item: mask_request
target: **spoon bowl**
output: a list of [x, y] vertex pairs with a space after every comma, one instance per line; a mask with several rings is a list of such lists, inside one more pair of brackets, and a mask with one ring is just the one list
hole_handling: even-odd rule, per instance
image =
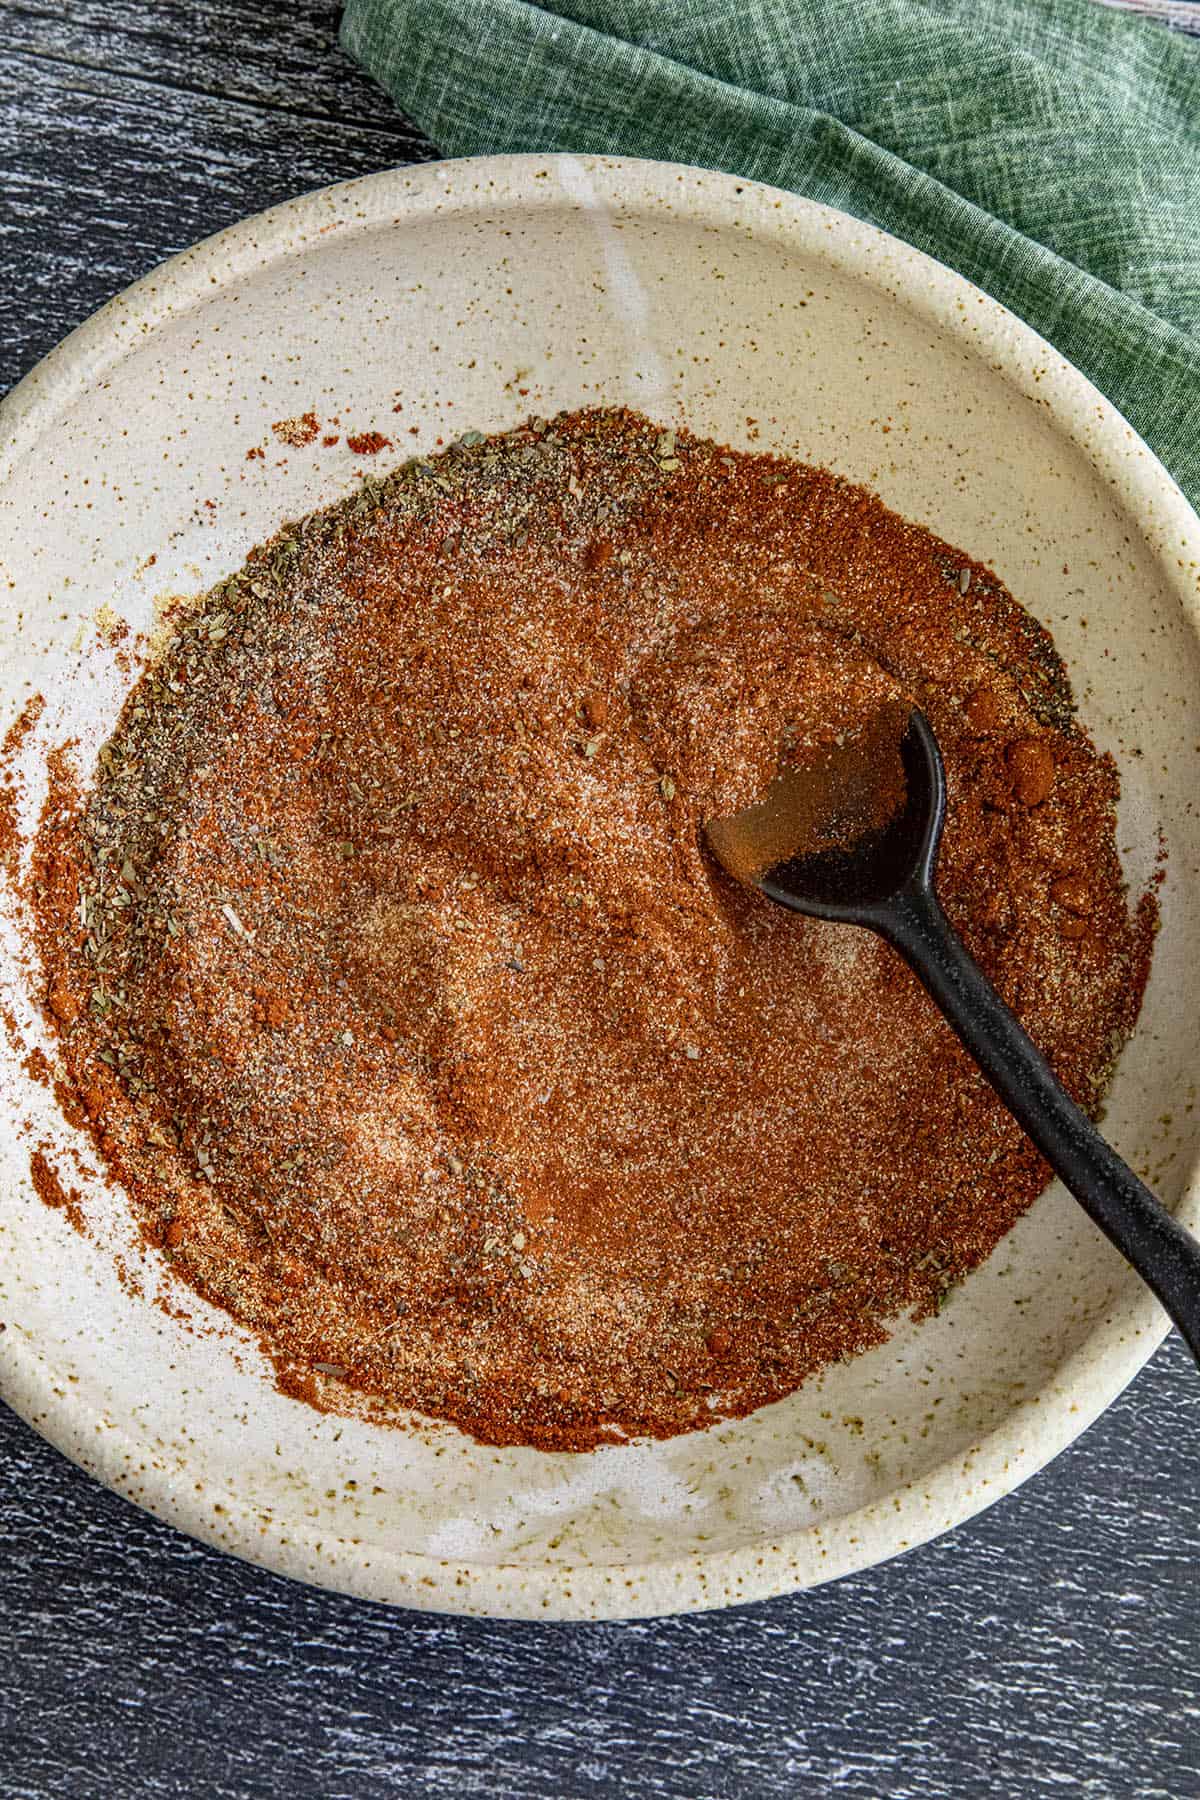
[[[924, 715], [914, 708], [896, 748], [903, 763], [905, 794], [904, 807], [879, 830], [864, 834], [845, 846], [792, 857], [768, 867], [756, 883], [764, 893], [779, 904], [829, 921], [866, 924], [873, 909], [885, 909], [892, 896], [912, 882], [931, 883], [945, 818], [946, 804], [945, 769], [935, 735]], [[797, 786], [806, 779], [801, 769], [779, 775], [761, 806], [773, 802], [778, 810], [794, 804]], [[722, 829], [740, 834], [744, 829], [745, 813], [730, 820], [712, 822], [707, 835], [724, 867], [729, 865], [716, 846]]]

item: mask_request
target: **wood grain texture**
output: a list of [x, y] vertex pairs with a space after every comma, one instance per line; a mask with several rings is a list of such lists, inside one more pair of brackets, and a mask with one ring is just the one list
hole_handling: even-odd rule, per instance
[[1197, 0], [1103, 0], [1103, 3], [1120, 10], [1135, 12], [1186, 33], [1200, 35], [1200, 5]]
[[258, 0], [254, 5], [235, 0], [7, 0], [1, 9], [6, 49], [83, 69], [100, 69], [169, 86], [176, 90], [244, 101], [290, 113], [371, 125], [411, 144], [415, 135], [378, 86], [337, 48], [338, 0]]
[[[8, 386], [96, 307], [166, 256], [255, 211], [311, 188], [434, 155], [433, 148], [336, 48], [336, 9], [312, 0], [291, 14], [298, 36], [290, 40], [287, 4], [136, 6], [89, 9], [126, 20], [122, 30], [90, 31], [80, 21], [87, 6], [12, 6], [0, 0], [6, 54], [0, 64], [0, 268], [0, 391]], [[280, 43], [289, 43], [286, 80], [271, 81], [269, 70]], [[345, 83], [345, 117], [327, 111], [340, 80]], [[147, 29], [139, 36], [130, 19], [141, 12]], [[120, 65], [116, 74], [101, 66], [106, 55]], [[210, 15], [227, 15], [214, 33]]]
[[[398, 1613], [294, 1586], [198, 1546], [103, 1491], [0, 1409], [0, 1621], [7, 1660], [0, 1686], [0, 1800], [373, 1800], [377, 1796], [519, 1800], [790, 1800], [793, 1795], [869, 1800], [991, 1800], [1068, 1794], [1090, 1800], [1200, 1800], [1200, 1502], [1196, 1477], [1200, 1381], [1175, 1338], [1114, 1409], [1051, 1469], [982, 1519], [892, 1565], [807, 1595], [704, 1618], [585, 1628], [493, 1624]], [[431, 152], [334, 48], [335, 8], [322, 0], [0, 0], [5, 57], [0, 68], [0, 388], [9, 384], [98, 303], [173, 250], [289, 193]]]

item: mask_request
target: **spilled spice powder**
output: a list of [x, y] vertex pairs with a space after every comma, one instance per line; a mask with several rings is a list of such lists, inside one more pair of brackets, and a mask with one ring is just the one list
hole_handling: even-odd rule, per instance
[[273, 434], [282, 442], [291, 447], [302, 448], [314, 442], [320, 431], [320, 422], [315, 413], [310, 411], [296, 417], [274, 422], [271, 427]]
[[362, 433], [348, 435], [346, 439], [347, 446], [354, 455], [376, 455], [386, 448], [390, 447], [391, 440], [376, 430]]
[[19, 787], [16, 773], [24, 746], [40, 720], [45, 707], [44, 696], [33, 694], [8, 729], [0, 745], [0, 867], [12, 882], [16, 881], [19, 868], [22, 837], [19, 821]]
[[84, 1228], [82, 1198], [78, 1189], [66, 1187], [42, 1148], [30, 1153], [30, 1175], [35, 1190], [43, 1203], [57, 1210], [62, 1210], [74, 1228], [82, 1232]]
[[881, 1341], [902, 1309], [934, 1310], [1043, 1189], [1049, 1174], [894, 952], [868, 933], [788, 916], [722, 874], [702, 849], [703, 824], [761, 796], [781, 761], [814, 763], [880, 708], [922, 706], [943, 747], [951, 792], [939, 891], [968, 944], [1082, 1105], [1094, 1108], [1139, 1007], [1154, 921], [1148, 898], [1130, 915], [1114, 842], [1115, 770], [1075, 721], [1067, 676], [1048, 636], [988, 571], [830, 472], [727, 450], [622, 411], [581, 411], [408, 464], [280, 535], [208, 598], [138, 684], [82, 798], [59, 784], [41, 827], [34, 876], [48, 1005], [80, 1103], [146, 1230], [182, 1278], [258, 1333], [286, 1391], [331, 1406], [345, 1386], [454, 1423], [485, 1441], [577, 1450], [639, 1434], [670, 1436], [781, 1398], [821, 1366]]

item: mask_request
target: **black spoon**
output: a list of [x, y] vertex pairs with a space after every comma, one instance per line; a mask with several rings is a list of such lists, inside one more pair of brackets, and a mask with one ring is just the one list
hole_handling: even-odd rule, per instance
[[734, 817], [710, 821], [705, 835], [721, 866], [787, 909], [826, 920], [863, 926], [878, 933], [903, 956], [1009, 1110], [1066, 1186], [1159, 1298], [1200, 1363], [1200, 1246], [1124, 1163], [1062, 1087], [1051, 1068], [965, 948], [936, 898], [934, 873], [946, 810], [945, 772], [937, 740], [924, 714], [914, 709], [900, 741], [907, 790], [904, 806], [885, 827], [843, 848], [790, 857], [749, 876], [757, 846], [765, 841], [787, 842], [785, 809], [799, 801], [800, 773], [780, 777], [764, 799]]

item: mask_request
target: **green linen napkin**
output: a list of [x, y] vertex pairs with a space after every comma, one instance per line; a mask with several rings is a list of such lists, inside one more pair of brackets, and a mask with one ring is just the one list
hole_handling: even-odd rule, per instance
[[955, 268], [1025, 319], [1111, 398], [1200, 507], [1200, 42], [1080, 0], [658, 0], [347, 0], [341, 41], [447, 155], [566, 150], [664, 159], [734, 172], [795, 191], [874, 223]]

